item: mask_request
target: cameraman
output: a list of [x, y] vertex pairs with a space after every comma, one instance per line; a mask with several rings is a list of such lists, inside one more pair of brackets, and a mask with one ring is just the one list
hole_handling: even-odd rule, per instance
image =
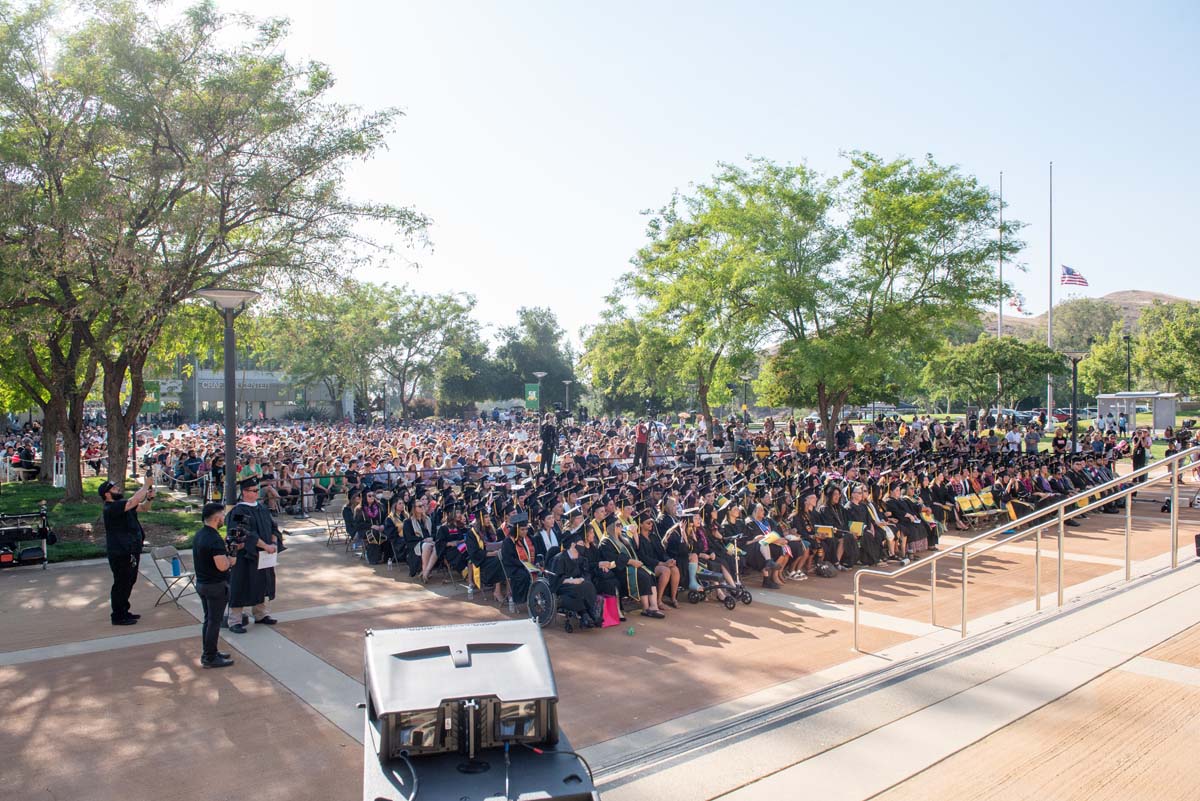
[[229, 654], [217, 650], [220, 625], [228, 598], [228, 572], [234, 564], [236, 552], [242, 548], [242, 544], [231, 540], [227, 546], [217, 530], [224, 522], [224, 508], [222, 503], [205, 503], [202, 512], [203, 526], [195, 536], [193, 547], [193, 560], [197, 592], [201, 599], [204, 611], [201, 664], [202, 668], [223, 668], [234, 664]]
[[131, 498], [125, 501], [122, 487], [109, 480], [102, 482], [98, 489], [98, 494], [104, 501], [103, 520], [106, 534], [106, 552], [113, 579], [110, 596], [112, 625], [123, 626], [136, 624], [140, 616], [130, 612], [129, 598], [138, 575], [138, 568], [144, 540], [144, 533], [137, 516], [137, 508], [153, 499], [154, 493], [151, 474], [147, 474], [143, 486], [138, 489]]
[[559, 436], [554, 414], [548, 413], [544, 415], [540, 431], [541, 448], [540, 453], [539, 476], [552, 475], [554, 458]]
[[275, 598], [276, 584], [274, 567], [259, 568], [259, 552], [273, 554], [282, 548], [282, 535], [266, 507], [258, 502], [259, 492], [259, 480], [257, 476], [251, 476], [239, 482], [241, 499], [229, 513], [226, 519], [227, 541], [242, 542], [244, 547], [239, 551], [231, 573], [230, 596], [230, 632], [240, 634], [247, 633], [246, 625], [249, 621], [244, 612], [245, 607], [251, 607], [256, 624], [274, 625], [277, 621], [268, 614], [266, 600]]

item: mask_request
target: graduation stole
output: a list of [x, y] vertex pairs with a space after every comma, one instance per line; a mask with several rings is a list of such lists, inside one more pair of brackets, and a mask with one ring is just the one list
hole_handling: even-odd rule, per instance
[[534, 550], [529, 542], [528, 537], [514, 537], [514, 542], [517, 554], [520, 560], [531, 565], [533, 562], [533, 554]]
[[[608, 540], [620, 555], [622, 553], [629, 559], [637, 558], [632, 549], [620, 536], [611, 536], [605, 533], [601, 539]], [[626, 565], [626, 585], [629, 595], [636, 597], [638, 592], [637, 575], [638, 568]], [[593, 525], [596, 526], [596, 521], [593, 521]], [[645, 570], [644, 565], [641, 569]]]

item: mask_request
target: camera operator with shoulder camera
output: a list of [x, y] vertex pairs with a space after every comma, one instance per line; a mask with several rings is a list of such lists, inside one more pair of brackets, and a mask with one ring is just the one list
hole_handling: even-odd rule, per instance
[[204, 505], [202, 512], [203, 526], [194, 538], [193, 556], [197, 593], [201, 599], [204, 611], [201, 666], [205, 668], [221, 668], [234, 664], [229, 654], [217, 650], [221, 622], [229, 596], [228, 587], [229, 570], [235, 565], [237, 552], [243, 547], [243, 543], [232, 539], [227, 542], [221, 538], [218, 529], [224, 522], [224, 504], [211, 502]]
[[241, 499], [226, 516], [226, 540], [241, 543], [231, 575], [229, 604], [230, 608], [230, 632], [239, 634], [246, 633], [246, 624], [250, 621], [245, 614], [245, 607], [252, 607], [255, 623], [274, 625], [277, 621], [268, 614], [266, 600], [276, 597], [275, 567], [260, 567], [259, 560], [261, 554], [274, 554], [282, 549], [282, 535], [266, 507], [259, 502], [259, 479], [254, 475], [239, 482]]
[[111, 606], [111, 621], [113, 625], [123, 626], [136, 624], [141, 615], [130, 613], [129, 598], [138, 575], [138, 568], [144, 540], [144, 532], [137, 516], [137, 509], [154, 498], [152, 477], [148, 474], [143, 485], [126, 501], [122, 487], [109, 480], [102, 482], [98, 489], [98, 494], [104, 501], [103, 519], [106, 535], [106, 552], [110, 568], [113, 574], [113, 583], [110, 596]]

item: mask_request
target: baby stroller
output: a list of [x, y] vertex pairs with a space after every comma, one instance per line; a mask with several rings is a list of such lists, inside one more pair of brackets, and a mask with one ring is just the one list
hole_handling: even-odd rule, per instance
[[734, 557], [734, 584], [726, 583], [724, 576], [719, 569], [715, 571], [702, 567], [697, 572], [697, 581], [702, 588], [698, 590], [688, 590], [687, 598], [690, 603], [696, 604], [715, 596], [719, 590], [726, 594], [722, 602], [726, 609], [731, 611], [735, 609], [739, 600], [745, 605], [751, 604], [753, 599], [752, 594], [744, 586], [740, 580], [740, 565], [739, 552], [735, 544], [726, 545], [728, 553]]

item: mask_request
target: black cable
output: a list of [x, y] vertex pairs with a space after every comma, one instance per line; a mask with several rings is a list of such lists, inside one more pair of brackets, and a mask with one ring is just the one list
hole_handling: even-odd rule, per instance
[[[374, 726], [368, 726], [370, 733], [373, 748], [389, 781], [396, 790], [401, 793], [402, 801], [415, 801], [419, 790], [419, 777], [406, 752], [402, 751], [399, 755], [407, 767], [412, 777], [413, 785], [411, 795], [403, 796], [403, 789], [399, 784], [395, 769], [386, 765], [383, 761], [382, 754], [379, 753], [379, 744], [375, 737]], [[376, 797], [375, 801], [392, 801], [392, 799], [385, 799], [381, 797]]]
[[585, 757], [578, 753], [573, 751], [553, 749], [542, 749], [532, 746], [527, 743], [523, 743], [524, 746], [535, 753], [540, 755], [551, 754], [559, 754], [573, 756], [580, 760], [584, 765], [588, 775], [589, 781], [594, 785], [595, 783], [592, 770], [588, 762]]

